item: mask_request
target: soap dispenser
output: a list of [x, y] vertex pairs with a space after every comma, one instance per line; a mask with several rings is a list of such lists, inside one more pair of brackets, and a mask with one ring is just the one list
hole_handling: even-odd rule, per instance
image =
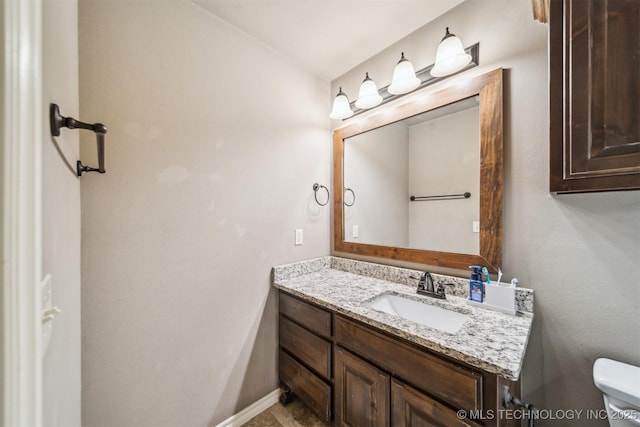
[[474, 265], [469, 267], [473, 270], [471, 274], [469, 288], [470, 297], [469, 299], [476, 302], [482, 303], [484, 295], [484, 285], [481, 276], [481, 271], [482, 267]]

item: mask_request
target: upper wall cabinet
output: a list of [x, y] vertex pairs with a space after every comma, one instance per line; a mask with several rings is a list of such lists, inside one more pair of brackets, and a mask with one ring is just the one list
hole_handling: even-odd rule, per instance
[[549, 20], [550, 42], [550, 191], [560, 193], [640, 189], [640, 0], [551, 0]]

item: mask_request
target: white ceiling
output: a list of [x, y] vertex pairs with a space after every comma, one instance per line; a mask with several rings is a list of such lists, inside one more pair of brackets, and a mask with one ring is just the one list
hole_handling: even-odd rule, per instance
[[333, 80], [465, 0], [191, 0], [195, 3], [245, 32], [298, 62], [310, 72], [328, 81]]

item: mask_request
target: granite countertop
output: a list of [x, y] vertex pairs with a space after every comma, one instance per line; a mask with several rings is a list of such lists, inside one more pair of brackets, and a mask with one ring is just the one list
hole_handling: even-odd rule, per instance
[[[523, 360], [532, 323], [533, 292], [529, 290], [519, 290], [518, 313], [514, 316], [468, 305], [464, 293], [465, 279], [434, 275], [434, 282], [445, 281], [456, 283], [456, 287], [448, 293], [446, 301], [416, 294], [414, 281], [408, 277], [420, 273], [416, 271], [333, 257], [326, 257], [274, 268], [273, 282], [275, 287], [285, 292], [393, 334], [438, 353], [459, 360], [488, 372], [494, 373], [515, 381], [519, 378]], [[470, 318], [457, 333], [451, 334], [367, 307], [367, 302], [384, 293], [399, 295], [467, 314]]]

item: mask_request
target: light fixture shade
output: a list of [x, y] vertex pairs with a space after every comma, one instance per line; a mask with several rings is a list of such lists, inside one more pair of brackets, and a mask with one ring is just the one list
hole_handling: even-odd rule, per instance
[[366, 76], [362, 83], [360, 87], [359, 94], [358, 98], [355, 103], [356, 107], [363, 109], [367, 109], [372, 108], [378, 105], [383, 101], [382, 97], [379, 93], [376, 83], [368, 76], [366, 72]]
[[343, 92], [341, 86], [339, 91], [334, 100], [332, 110], [330, 114], [330, 118], [335, 119], [344, 119], [352, 116], [353, 114], [347, 95]]
[[414, 68], [411, 62], [404, 57], [404, 53], [402, 53], [401, 58], [394, 70], [393, 75], [392, 82], [387, 89], [388, 92], [394, 95], [404, 94], [410, 92], [418, 87], [421, 82], [416, 76]]
[[445, 35], [437, 49], [435, 64], [430, 73], [435, 77], [440, 77], [452, 74], [462, 69], [471, 62], [471, 56], [465, 52], [460, 39], [449, 32], [449, 28], [447, 26]]

